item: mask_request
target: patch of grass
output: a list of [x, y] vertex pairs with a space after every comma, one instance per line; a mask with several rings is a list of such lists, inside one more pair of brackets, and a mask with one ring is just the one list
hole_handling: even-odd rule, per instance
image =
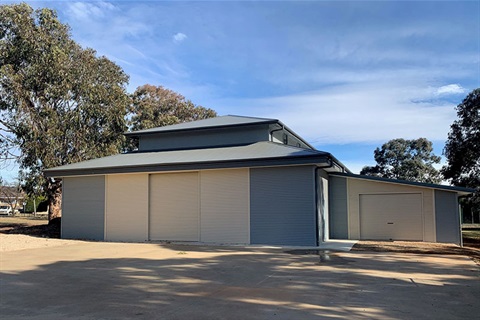
[[40, 216], [34, 217], [33, 215], [27, 216], [21, 216], [15, 215], [17, 216], [0, 216], [0, 227], [6, 225], [10, 224], [14, 224], [28, 226], [37, 225], [48, 224], [48, 217]]
[[9, 234], [19, 234], [28, 235], [36, 237], [51, 238], [60, 238], [60, 223], [49, 224], [49, 220], [42, 217], [14, 217], [0, 217], [0, 233]]
[[462, 230], [463, 243], [465, 247], [471, 247], [475, 248], [480, 249], [480, 228], [476, 229], [466, 229]]

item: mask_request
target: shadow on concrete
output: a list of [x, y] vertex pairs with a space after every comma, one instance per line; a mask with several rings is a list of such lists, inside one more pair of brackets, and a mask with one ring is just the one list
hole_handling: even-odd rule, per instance
[[[1, 270], [0, 313], [4, 319], [232, 319], [470, 319], [477, 317], [480, 298], [479, 271], [469, 260], [448, 256], [428, 256], [363, 252], [331, 253], [329, 259], [323, 261], [317, 255], [295, 255], [272, 250], [156, 245], [143, 249], [142, 245], [125, 245], [125, 257], [109, 257], [114, 250], [122, 250], [122, 244], [98, 244], [101, 248], [92, 249], [92, 257], [70, 261], [58, 261], [41, 264], [30, 270], [21, 271]], [[54, 248], [59, 252], [69, 248]], [[129, 250], [134, 253], [129, 259]], [[15, 252], [7, 257], [14, 258]]]

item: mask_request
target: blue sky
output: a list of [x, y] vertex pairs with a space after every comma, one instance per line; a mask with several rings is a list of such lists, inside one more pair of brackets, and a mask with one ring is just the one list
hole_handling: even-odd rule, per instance
[[[436, 154], [440, 155], [451, 124], [456, 118], [455, 108], [472, 89], [480, 87], [480, 1], [257, 1], [184, 2], [180, 1], [26, 1], [34, 7], [47, 7], [56, 9], [62, 22], [71, 25], [73, 38], [83, 46], [93, 48], [117, 63], [130, 75], [129, 93], [142, 84], [162, 85], [182, 94], [195, 103], [216, 110], [220, 115], [231, 114], [278, 118], [317, 148], [332, 153], [356, 173], [365, 165], [374, 165], [373, 150], [390, 139], [426, 137], [434, 142]], [[10, 172], [2, 171], [3, 176], [16, 176], [11, 167]]]

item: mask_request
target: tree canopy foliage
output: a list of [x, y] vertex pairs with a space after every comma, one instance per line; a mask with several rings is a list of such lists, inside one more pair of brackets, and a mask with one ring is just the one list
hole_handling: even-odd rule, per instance
[[126, 130], [125, 117], [129, 101], [125, 88], [129, 78], [121, 68], [106, 58], [97, 56], [93, 49], [84, 49], [71, 39], [69, 27], [59, 21], [55, 12], [49, 9], [34, 10], [26, 4], [0, 6], [0, 149], [3, 159], [16, 159], [26, 178], [26, 189], [31, 192], [33, 187], [40, 185], [50, 202], [50, 218], [54, 218], [60, 211], [60, 202], [61, 182], [44, 176], [43, 169], [117, 153], [124, 142], [122, 133]]
[[381, 148], [376, 148], [374, 152], [374, 158], [378, 165], [372, 166], [366, 166], [361, 170], [360, 174], [374, 176], [427, 183], [441, 183], [441, 174], [432, 165], [440, 163], [441, 158], [433, 153], [432, 143], [427, 138], [420, 138], [415, 140], [395, 139], [391, 140], [381, 146]]
[[[181, 123], [209, 118], [217, 116], [215, 111], [195, 104], [180, 94], [161, 86], [157, 86], [146, 84], [137, 88], [131, 96], [130, 115], [129, 125], [132, 131], [141, 130]], [[131, 140], [126, 142], [125, 149], [128, 151], [138, 148], [138, 141]]]
[[132, 114], [131, 123], [131, 130], [140, 130], [186, 122], [199, 120], [217, 116], [216, 112], [211, 109], [196, 105], [180, 94], [160, 86], [155, 86], [146, 84], [137, 88], [132, 97], [132, 104], [130, 110]]
[[215, 111], [194, 104], [181, 95], [160, 86], [145, 85], [140, 87], [130, 96], [126, 91], [128, 77], [120, 67], [105, 57], [98, 57], [93, 49], [83, 48], [72, 39], [68, 25], [60, 23], [55, 11], [46, 8], [34, 10], [27, 4], [0, 5], [0, 156], [3, 161], [14, 160], [19, 164], [21, 178], [25, 189], [30, 196], [46, 195], [50, 206], [49, 219], [60, 216], [61, 192], [61, 181], [46, 177], [43, 173], [44, 169], [117, 153], [126, 146], [123, 134], [128, 124], [132, 130], [139, 130], [217, 116]]
[[450, 181], [455, 185], [472, 188], [477, 190], [470, 203], [478, 213], [480, 210], [480, 88], [477, 88], [467, 95], [467, 97], [456, 108], [458, 119], [452, 123], [444, 151], [447, 161], [447, 165], [442, 168], [442, 173], [445, 179]]

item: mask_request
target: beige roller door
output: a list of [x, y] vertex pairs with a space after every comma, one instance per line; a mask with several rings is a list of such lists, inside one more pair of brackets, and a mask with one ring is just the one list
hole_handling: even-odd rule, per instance
[[400, 193], [398, 194], [376, 194], [360, 195], [360, 239], [395, 240], [414, 240], [423, 241], [422, 193]]
[[157, 174], [150, 175], [150, 190], [149, 195], [150, 203], [150, 211], [149, 230], [150, 240], [198, 241], [199, 241], [199, 187], [198, 172], [191, 173], [179, 173]]
[[205, 171], [201, 172], [201, 242], [228, 243], [249, 243], [249, 169], [233, 169], [231, 170], [221, 170]]
[[121, 174], [117, 175], [106, 175], [106, 240], [111, 241], [143, 241], [148, 240], [148, 174]]

